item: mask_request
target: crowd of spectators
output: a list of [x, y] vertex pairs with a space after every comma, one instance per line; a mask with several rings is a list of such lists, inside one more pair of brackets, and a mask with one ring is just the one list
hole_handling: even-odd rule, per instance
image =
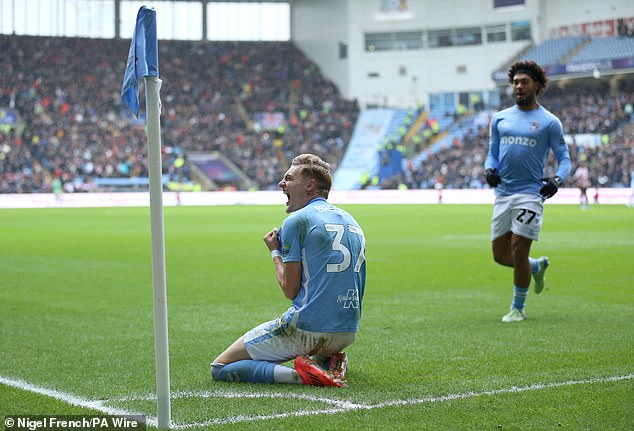
[[[561, 119], [565, 133], [572, 136], [580, 134], [591, 134], [601, 136], [599, 145], [583, 145], [573, 142], [569, 146], [572, 164], [571, 177], [566, 186], [576, 187], [573, 175], [580, 163], [585, 162], [589, 168], [592, 187], [628, 187], [634, 166], [634, 76], [620, 81], [615, 88], [610, 88], [608, 81], [584, 80], [569, 83], [564, 87], [554, 83], [540, 98], [540, 103]], [[400, 184], [410, 188], [488, 188], [484, 179], [483, 165], [488, 151], [489, 138], [488, 123], [481, 121], [474, 121], [463, 137], [455, 139], [451, 145], [436, 152], [429, 151], [426, 160], [416, 167], [410, 161], [399, 181], [389, 183], [392, 188]], [[547, 173], [553, 174], [556, 165], [551, 153], [546, 169]], [[502, 102], [503, 107], [510, 106], [514, 103], [510, 97]], [[488, 112], [489, 119], [493, 112]]]
[[[220, 151], [245, 172], [259, 189], [277, 188], [277, 183], [287, 166], [288, 158], [301, 152], [313, 152], [336, 164], [342, 156], [358, 115], [357, 103], [341, 97], [333, 84], [325, 79], [315, 64], [290, 42], [195, 42], [161, 41], [159, 47], [162, 112], [161, 118], [164, 174], [172, 173], [176, 159], [192, 151]], [[4, 54], [0, 61], [0, 123], [8, 110], [18, 119], [11, 125], [5, 122], [0, 129], [0, 193], [49, 192], [52, 178], [61, 178], [67, 191], [92, 190], [93, 179], [147, 177], [147, 151], [143, 121], [137, 121], [125, 108], [119, 97], [130, 41], [75, 38], [54, 38], [0, 35], [0, 49]], [[281, 113], [283, 121], [272, 130], [265, 130], [257, 120], [258, 116]]]
[[[161, 80], [163, 161], [165, 173], [182, 180], [184, 171], [174, 172], [188, 152], [219, 151], [241, 169], [258, 189], [275, 189], [290, 159], [298, 153], [313, 152], [336, 165], [342, 158], [358, 115], [357, 102], [343, 99], [333, 84], [323, 77], [318, 67], [290, 42], [194, 42], [160, 41], [159, 52]], [[60, 178], [67, 191], [91, 191], [94, 179], [148, 177], [145, 123], [134, 118], [121, 102], [120, 91], [130, 41], [74, 38], [50, 38], [0, 35], [0, 50], [5, 54], [0, 60], [0, 193], [50, 192], [53, 178]], [[603, 144], [592, 147], [571, 144], [573, 172], [582, 161], [588, 165], [593, 186], [606, 187], [627, 186], [634, 166], [633, 110], [634, 102], [634, 80], [631, 76], [610, 87], [608, 79], [571, 81], [564, 86], [554, 83], [540, 98], [540, 102], [560, 118], [567, 134], [599, 134]], [[386, 182], [382, 187], [437, 188], [485, 188], [482, 168], [488, 147], [488, 123], [479, 120], [449, 147], [430, 154], [420, 166], [408, 163], [402, 177]], [[510, 106], [514, 101], [508, 96], [501, 106]], [[263, 118], [275, 119], [269, 128]], [[456, 115], [456, 121], [464, 121], [463, 115]]]

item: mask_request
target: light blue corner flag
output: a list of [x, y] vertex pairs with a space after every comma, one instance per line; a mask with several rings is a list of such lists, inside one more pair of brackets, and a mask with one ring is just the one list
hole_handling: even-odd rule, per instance
[[158, 45], [156, 29], [156, 11], [143, 5], [138, 12], [133, 36], [131, 42], [126, 69], [123, 81], [121, 92], [122, 99], [126, 106], [138, 117], [139, 113], [138, 88], [137, 80], [142, 77], [147, 76], [159, 76], [158, 61]]

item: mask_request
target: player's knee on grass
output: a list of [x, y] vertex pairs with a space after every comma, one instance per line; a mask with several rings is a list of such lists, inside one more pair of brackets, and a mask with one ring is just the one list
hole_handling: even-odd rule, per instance
[[220, 374], [221, 371], [224, 366], [224, 364], [218, 363], [211, 363], [211, 371], [210, 369], [212, 379], [216, 381], [220, 381], [222, 380]]

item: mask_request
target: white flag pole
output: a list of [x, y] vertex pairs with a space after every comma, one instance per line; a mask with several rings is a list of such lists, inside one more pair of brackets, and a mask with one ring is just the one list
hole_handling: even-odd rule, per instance
[[171, 412], [170, 389], [168, 332], [166, 283], [162, 188], [161, 134], [160, 121], [160, 101], [159, 92], [162, 81], [158, 77], [150, 76], [145, 77], [147, 125], [151, 222], [152, 252], [152, 275], [154, 306], [154, 326], [156, 366], [157, 416], [159, 429], [169, 429], [171, 425]]

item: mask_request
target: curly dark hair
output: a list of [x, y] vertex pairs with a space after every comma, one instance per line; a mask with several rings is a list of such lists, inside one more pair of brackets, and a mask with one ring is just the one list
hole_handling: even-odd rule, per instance
[[529, 75], [533, 80], [539, 84], [539, 88], [537, 90], [537, 95], [548, 86], [548, 79], [545, 71], [541, 66], [534, 61], [526, 61], [519, 61], [512, 64], [509, 69], [508, 74], [509, 83], [513, 84], [513, 79], [517, 73], [524, 73]]

